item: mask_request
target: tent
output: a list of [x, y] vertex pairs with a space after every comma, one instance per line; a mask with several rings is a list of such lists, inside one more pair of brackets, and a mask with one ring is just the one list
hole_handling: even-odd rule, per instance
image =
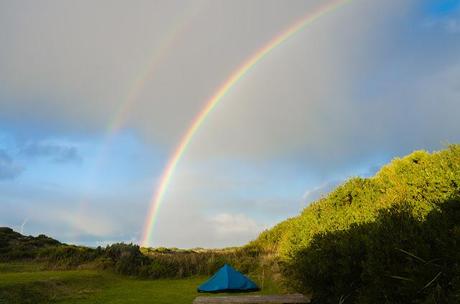
[[258, 286], [252, 281], [241, 273], [235, 270], [234, 268], [227, 264], [226, 264], [218, 270], [211, 278], [198, 287], [198, 292], [236, 292], [255, 291], [259, 290]]

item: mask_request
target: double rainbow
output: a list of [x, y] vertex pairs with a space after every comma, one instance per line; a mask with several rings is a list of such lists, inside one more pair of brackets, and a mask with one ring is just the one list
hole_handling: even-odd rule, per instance
[[174, 151], [165, 168], [161, 177], [160, 182], [150, 202], [150, 208], [143, 231], [141, 242], [141, 246], [148, 247], [156, 221], [159, 209], [163, 201], [165, 194], [174, 172], [179, 162], [186, 150], [193, 137], [208, 116], [232, 87], [253, 67], [274, 49], [307, 26], [326, 14], [339, 8], [352, 0], [336, 0], [329, 2], [306, 15], [271, 40], [264, 46], [252, 55], [235, 70], [217, 90], [211, 98], [206, 102], [204, 107], [194, 119], [189, 128], [183, 136], [179, 144]]

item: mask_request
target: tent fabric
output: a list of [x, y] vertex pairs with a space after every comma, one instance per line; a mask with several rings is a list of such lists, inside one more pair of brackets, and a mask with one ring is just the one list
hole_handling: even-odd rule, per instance
[[235, 270], [234, 268], [227, 264], [226, 264], [218, 270], [212, 277], [197, 288], [198, 292], [235, 292], [254, 291], [259, 290], [258, 286], [252, 281], [241, 273]]

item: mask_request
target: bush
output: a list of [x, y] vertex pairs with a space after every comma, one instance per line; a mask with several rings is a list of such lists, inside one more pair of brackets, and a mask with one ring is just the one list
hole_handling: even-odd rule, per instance
[[439, 210], [433, 210], [425, 219], [420, 220], [414, 207], [409, 204], [399, 204], [380, 212], [375, 222], [353, 226], [346, 230], [315, 235], [309, 247], [298, 252], [291, 262], [288, 268], [299, 289], [303, 291], [314, 290], [316, 300], [320, 303], [345, 303], [375, 303], [379, 302], [400, 303], [424, 303], [429, 299], [433, 299], [434, 303], [457, 303], [460, 290], [458, 286], [460, 253], [459, 233], [460, 229], [460, 199], [446, 201]]
[[352, 178], [321, 199], [304, 209], [300, 215], [284, 222], [265, 232], [248, 246], [267, 252], [274, 252], [279, 258], [289, 285], [303, 292], [313, 291], [315, 298], [321, 303], [375, 303], [379, 302], [396, 303], [460, 302], [455, 296], [459, 294], [458, 245], [460, 227], [456, 223], [460, 222], [457, 211], [460, 191], [460, 145], [452, 145], [448, 149], [432, 154], [422, 151], [417, 151], [403, 158], [394, 160], [382, 168], [373, 178]]
[[131, 244], [118, 243], [106, 247], [105, 251], [105, 255], [112, 260], [114, 267], [115, 271], [121, 274], [130, 275], [138, 275], [143, 266], [148, 263], [148, 258], [140, 252], [139, 246]]

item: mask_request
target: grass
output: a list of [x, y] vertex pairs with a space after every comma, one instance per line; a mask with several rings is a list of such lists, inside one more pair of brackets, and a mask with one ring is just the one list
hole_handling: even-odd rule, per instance
[[[107, 272], [92, 270], [47, 271], [34, 264], [0, 264], [0, 304], [7, 303], [103, 303], [154, 303], [158, 304], [169, 303], [191, 303], [196, 296], [201, 295], [196, 292], [196, 287], [204, 281], [207, 277], [195, 277], [184, 279], [172, 279], [144, 280], [122, 276]], [[272, 282], [266, 279], [264, 283], [264, 290], [258, 293], [268, 294], [280, 292]]]
[[32, 262], [11, 262], [9, 263], [0, 263], [0, 276], [2, 273], [11, 272], [28, 272], [37, 271], [45, 269], [45, 265], [40, 263]]

